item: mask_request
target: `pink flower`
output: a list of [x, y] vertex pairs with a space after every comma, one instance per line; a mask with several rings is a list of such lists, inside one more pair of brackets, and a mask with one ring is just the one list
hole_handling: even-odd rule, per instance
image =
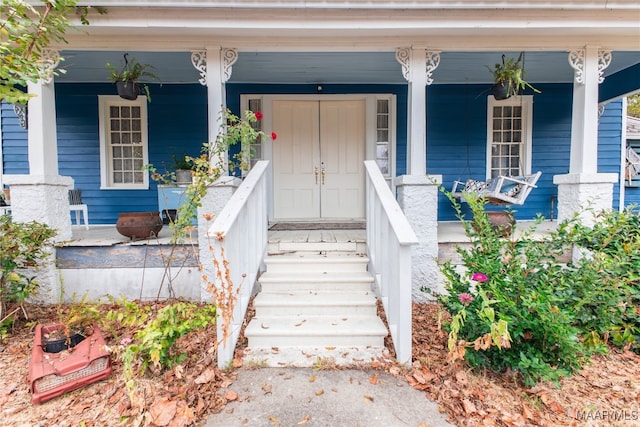
[[472, 280], [482, 283], [488, 280], [488, 278], [485, 274], [481, 273], [474, 273], [472, 277]]
[[472, 295], [468, 293], [460, 293], [458, 296], [459, 301], [465, 306], [472, 302], [474, 299]]
[[274, 142], [277, 138], [277, 134], [274, 132], [272, 132], [271, 135], [272, 140], [274, 140]]
[[255, 117], [258, 121], [259, 120], [263, 119], [263, 113], [259, 112], [261, 111], [256, 111], [258, 112], [255, 112]]
[[132, 343], [132, 339], [127, 337], [121, 339], [120, 344], [124, 346], [125, 346]]

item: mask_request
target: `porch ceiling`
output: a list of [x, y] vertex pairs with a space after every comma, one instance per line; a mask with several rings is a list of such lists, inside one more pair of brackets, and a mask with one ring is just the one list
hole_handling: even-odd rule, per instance
[[[335, 83], [369, 83], [404, 84], [400, 65], [395, 59], [395, 52], [241, 52], [232, 72], [230, 83], [296, 83], [300, 84]], [[433, 74], [434, 84], [491, 83], [491, 75], [487, 69], [500, 60], [503, 52], [442, 52], [440, 65]], [[65, 61], [59, 66], [67, 71], [55, 79], [60, 82], [108, 82], [108, 73], [104, 63], [109, 62], [117, 66], [122, 62], [122, 51], [61, 51]], [[200, 77], [197, 71], [191, 64], [190, 52], [132, 52], [129, 56], [135, 56], [139, 62], [152, 64], [156, 68], [155, 72], [163, 83], [196, 83]], [[572, 81], [573, 71], [568, 62], [568, 53], [561, 51], [532, 51], [525, 54], [526, 77], [528, 81], [540, 83], [565, 83]], [[604, 72], [605, 77], [636, 64], [640, 62], [640, 51], [613, 51], [611, 64]], [[505, 52], [507, 56], [516, 57], [519, 52]]]

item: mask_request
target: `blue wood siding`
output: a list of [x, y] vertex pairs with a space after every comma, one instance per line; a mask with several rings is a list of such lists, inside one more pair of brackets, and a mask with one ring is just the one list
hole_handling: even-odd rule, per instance
[[[57, 123], [59, 170], [60, 174], [74, 177], [75, 187], [82, 190], [83, 201], [88, 205], [90, 224], [112, 224], [116, 222], [119, 212], [146, 211], [158, 211], [157, 183], [151, 180], [149, 190], [100, 190], [100, 167], [98, 105], [98, 95], [114, 95], [116, 90], [109, 84], [56, 84]], [[161, 171], [172, 162], [172, 155], [185, 153], [195, 156], [199, 155], [201, 145], [207, 138], [207, 103], [206, 88], [200, 85], [151, 85], [152, 102], [147, 104], [148, 112], [149, 160]]]
[[[622, 108], [622, 100], [617, 100], [606, 104], [603, 113], [599, 118], [598, 131], [598, 172], [605, 173], [616, 173], [620, 177], [622, 149], [622, 117], [623, 113]], [[614, 184], [613, 203], [613, 208], [618, 209], [620, 205], [620, 185], [619, 180]]]
[[27, 150], [28, 152], [28, 138], [27, 131], [19, 125], [19, 120], [15, 113], [11, 104], [0, 102], [0, 120], [2, 120], [2, 133], [1, 137], [3, 158], [3, 174], [27, 174], [29, 169]]

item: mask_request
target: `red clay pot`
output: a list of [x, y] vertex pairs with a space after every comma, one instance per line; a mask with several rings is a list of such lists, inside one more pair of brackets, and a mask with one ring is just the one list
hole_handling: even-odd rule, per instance
[[120, 213], [116, 226], [117, 231], [121, 234], [132, 239], [139, 238], [147, 238], [157, 236], [163, 226], [162, 220], [159, 215], [159, 212], [128, 212], [126, 213]]

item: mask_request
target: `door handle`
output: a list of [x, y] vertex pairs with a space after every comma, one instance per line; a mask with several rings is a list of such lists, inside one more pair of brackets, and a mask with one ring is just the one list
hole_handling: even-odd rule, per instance
[[318, 175], [319, 171], [317, 166], [315, 166], [314, 169], [315, 179], [315, 183], [318, 184]]
[[325, 183], [326, 170], [324, 166], [324, 162], [321, 163], [322, 167], [321, 171], [322, 179], [322, 185], [326, 184]]

